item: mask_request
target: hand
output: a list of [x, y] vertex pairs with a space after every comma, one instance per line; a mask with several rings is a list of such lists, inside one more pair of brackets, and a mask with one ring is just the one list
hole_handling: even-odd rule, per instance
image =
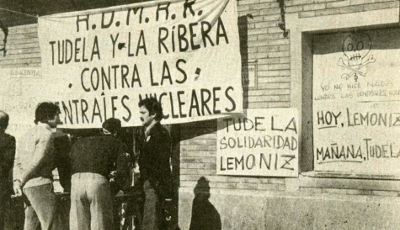
[[111, 171], [109, 175], [109, 182], [115, 182], [116, 174], [117, 176], [117, 171]]
[[20, 180], [14, 180], [13, 183], [13, 188], [15, 195], [15, 196], [19, 197], [17, 196], [22, 196], [23, 194], [22, 188], [22, 184]]

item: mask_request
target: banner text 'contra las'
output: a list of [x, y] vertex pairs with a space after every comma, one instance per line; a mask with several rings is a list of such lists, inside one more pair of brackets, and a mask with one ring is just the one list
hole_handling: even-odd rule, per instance
[[165, 118], [164, 123], [173, 124], [208, 119], [228, 113], [242, 112], [241, 64], [237, 23], [236, 2], [227, 0], [204, 0], [200, 1], [169, 1], [134, 4], [111, 8], [55, 15], [39, 18], [39, 37], [42, 60], [43, 78], [43, 89], [38, 89], [49, 95], [48, 100], [55, 101], [59, 104], [62, 114], [63, 128], [96, 128], [107, 118], [114, 117], [121, 119], [123, 126], [133, 126], [140, 125], [138, 106], [139, 100], [148, 97], [155, 97], [162, 102]]

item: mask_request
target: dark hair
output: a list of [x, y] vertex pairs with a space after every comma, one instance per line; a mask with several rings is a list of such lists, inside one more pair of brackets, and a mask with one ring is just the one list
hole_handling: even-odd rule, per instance
[[53, 103], [49, 102], [41, 102], [37, 107], [35, 113], [35, 124], [39, 123], [37, 122], [46, 123], [49, 119], [53, 119], [54, 117], [55, 116], [60, 113], [60, 110], [58, 106]]
[[150, 115], [156, 114], [155, 119], [158, 121], [162, 119], [163, 117], [163, 110], [161, 105], [162, 104], [158, 102], [157, 99], [153, 98], [149, 97], [151, 98], [146, 98], [140, 101], [138, 105], [139, 107], [144, 106], [149, 111]]
[[118, 119], [114, 118], [110, 118], [103, 122], [102, 127], [103, 128], [114, 134], [120, 131], [121, 127], [121, 121]]
[[[1, 109], [0, 111], [0, 128], [7, 129], [9, 122], [9, 115], [3, 111]], [[3, 115], [2, 117], [1, 115], [2, 113]]]

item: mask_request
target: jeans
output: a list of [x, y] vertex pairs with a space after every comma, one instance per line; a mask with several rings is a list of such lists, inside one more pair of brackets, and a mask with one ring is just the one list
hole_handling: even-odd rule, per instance
[[113, 230], [113, 202], [109, 182], [104, 176], [94, 173], [76, 173], [72, 175], [71, 186], [71, 198], [70, 221], [70, 230]]
[[41, 228], [43, 230], [56, 230], [60, 229], [60, 224], [57, 218], [57, 208], [56, 197], [54, 193], [52, 184], [47, 184], [43, 185], [33, 187], [25, 188], [24, 187], [23, 191], [27, 199], [25, 211], [25, 217], [24, 230], [36, 230]]

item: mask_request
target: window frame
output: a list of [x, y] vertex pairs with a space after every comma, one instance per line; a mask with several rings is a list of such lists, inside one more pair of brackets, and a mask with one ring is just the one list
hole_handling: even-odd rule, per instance
[[300, 136], [299, 171], [300, 176], [320, 178], [343, 178], [400, 180], [400, 176], [390, 175], [369, 175], [353, 174], [345, 172], [314, 171], [313, 137], [312, 102], [313, 53], [313, 36], [326, 33], [351, 31], [357, 29], [373, 29], [399, 26], [399, 8], [386, 9], [354, 13], [333, 15], [318, 17], [299, 18], [299, 13], [290, 14], [286, 15], [286, 26], [290, 32], [290, 43], [291, 87], [291, 107], [297, 108], [301, 117], [300, 121], [301, 123], [299, 132]]

